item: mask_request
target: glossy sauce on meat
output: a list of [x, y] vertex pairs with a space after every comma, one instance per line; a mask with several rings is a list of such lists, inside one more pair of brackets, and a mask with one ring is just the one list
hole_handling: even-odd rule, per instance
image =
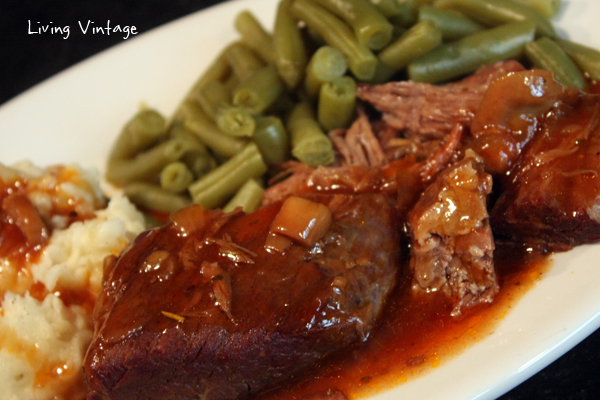
[[387, 196], [380, 194], [353, 195], [310, 195], [306, 198], [331, 210], [332, 225], [313, 245], [293, 244], [282, 253], [268, 250], [266, 243], [270, 230], [288, 200], [271, 204], [249, 214], [206, 211], [197, 205], [174, 214], [172, 224], [141, 234], [120, 257], [106, 263], [104, 286], [95, 310], [95, 333], [84, 366], [90, 399], [146, 399], [150, 394], [156, 399], [228, 399], [247, 396], [300, 374], [324, 356], [368, 337], [387, 296], [394, 284], [399, 255], [397, 228], [392, 207]]
[[405, 268], [399, 284], [391, 295], [378, 325], [368, 342], [354, 347], [341, 355], [324, 360], [316, 369], [280, 388], [252, 398], [254, 400], [301, 400], [315, 393], [323, 393], [334, 387], [344, 392], [350, 397], [371, 395], [396, 385], [400, 385], [423, 374], [431, 372], [450, 358], [459, 354], [475, 342], [483, 339], [492, 334], [495, 326], [518, 301], [543, 275], [551, 265], [549, 258], [538, 249], [505, 244], [497, 244], [494, 260], [501, 289], [492, 303], [474, 307], [459, 318], [449, 316], [454, 304], [447, 298], [428, 294], [413, 296], [409, 295], [412, 277]]

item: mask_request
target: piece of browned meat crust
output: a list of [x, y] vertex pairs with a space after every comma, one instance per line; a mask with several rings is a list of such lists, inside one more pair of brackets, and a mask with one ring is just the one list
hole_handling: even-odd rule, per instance
[[309, 369], [322, 357], [368, 337], [386, 296], [394, 284], [399, 257], [398, 237], [394, 212], [386, 195], [314, 195], [307, 195], [311, 201], [326, 205], [333, 215], [331, 228], [311, 247], [293, 243], [284, 253], [270, 253], [264, 248], [270, 226], [281, 207], [280, 201], [246, 215], [239, 213], [222, 215], [220, 211], [199, 211], [164, 227], [148, 231], [137, 238], [118, 259], [108, 263], [102, 293], [95, 312], [95, 333], [84, 364], [89, 400], [192, 399], [220, 400], [242, 398], [278, 384]]
[[541, 122], [541, 128], [523, 151], [519, 160], [509, 175], [502, 194], [494, 206], [491, 216], [495, 234], [522, 241], [540, 244], [551, 250], [566, 250], [576, 245], [600, 240], [600, 96], [568, 90], [555, 110]]
[[411, 252], [410, 267], [414, 273], [413, 288], [416, 292], [443, 292], [452, 299], [453, 305], [452, 315], [456, 316], [461, 314], [463, 308], [486, 302], [490, 302], [499, 289], [493, 262], [494, 241], [489, 223], [487, 208], [487, 199], [492, 187], [492, 177], [484, 172], [482, 162], [470, 153], [467, 158], [452, 165], [440, 173], [435, 180], [423, 193], [417, 203], [408, 215], [411, 238]]
[[457, 123], [467, 126], [471, 123], [486, 90], [494, 80], [510, 72], [519, 71], [524, 69], [522, 65], [515, 61], [504, 61], [489, 66], [483, 67], [473, 75], [459, 82], [436, 86], [429, 84], [406, 81], [392, 82], [380, 85], [360, 84], [357, 93], [359, 98], [372, 104], [376, 109], [382, 113], [382, 118], [388, 125], [410, 137], [418, 136], [433, 139], [441, 139], [448, 135]]

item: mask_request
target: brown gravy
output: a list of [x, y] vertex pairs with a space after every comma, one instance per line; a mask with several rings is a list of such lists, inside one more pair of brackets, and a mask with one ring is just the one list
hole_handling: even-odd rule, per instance
[[458, 318], [449, 317], [452, 306], [444, 300], [444, 296], [426, 294], [415, 296], [410, 292], [410, 278], [405, 273], [396, 289], [391, 295], [379, 324], [367, 342], [363, 343], [325, 360], [307, 375], [296, 379], [285, 386], [253, 397], [263, 400], [299, 399], [334, 388], [344, 391], [350, 398], [368, 395], [398, 385], [435, 369], [453, 356], [458, 355], [472, 344], [492, 334], [495, 326], [510, 310], [515, 303], [544, 273], [550, 265], [549, 258], [535, 249], [516, 248], [510, 245], [496, 245], [495, 264], [498, 272], [501, 290], [491, 305], [480, 306]]

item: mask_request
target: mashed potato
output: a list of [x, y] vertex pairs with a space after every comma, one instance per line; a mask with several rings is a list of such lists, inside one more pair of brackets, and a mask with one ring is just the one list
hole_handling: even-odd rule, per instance
[[[0, 399], [9, 400], [82, 399], [84, 394], [81, 364], [93, 332], [92, 315], [93, 300], [100, 293], [104, 257], [109, 254], [117, 254], [128, 245], [129, 241], [144, 229], [144, 218], [125, 197], [115, 196], [107, 204], [101, 193], [95, 174], [72, 167], [53, 167], [41, 169], [27, 163], [8, 168], [0, 165], [0, 213], [0, 343]], [[24, 194], [37, 211], [49, 233], [43, 245], [28, 247], [14, 240], [21, 234], [14, 226], [19, 226], [2, 200], [13, 193]]]

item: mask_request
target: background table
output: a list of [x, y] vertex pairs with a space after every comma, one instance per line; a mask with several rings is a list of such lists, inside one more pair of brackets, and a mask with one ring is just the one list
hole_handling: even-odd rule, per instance
[[[135, 25], [140, 35], [155, 27], [220, 2], [219, 0], [143, 0], [139, 1], [127, 0], [80, 1], [56, 0], [33, 1], [25, 0], [1, 0], [0, 9], [0, 105], [25, 90], [78, 62], [122, 41], [122, 35], [82, 35], [76, 22], [91, 20], [104, 25], [108, 19], [112, 25]], [[523, 400], [538, 399], [553, 400], [600, 399], [600, 331], [597, 331], [568, 353], [527, 381], [503, 396], [501, 400]], [[59, 34], [27, 34], [31, 22], [31, 30], [37, 31], [38, 27], [52, 22], [51, 26], [71, 25], [71, 33], [66, 40]], [[4, 136], [11, 133], [0, 132], [0, 146]], [[232, 24], [231, 20], [223, 24]]]

